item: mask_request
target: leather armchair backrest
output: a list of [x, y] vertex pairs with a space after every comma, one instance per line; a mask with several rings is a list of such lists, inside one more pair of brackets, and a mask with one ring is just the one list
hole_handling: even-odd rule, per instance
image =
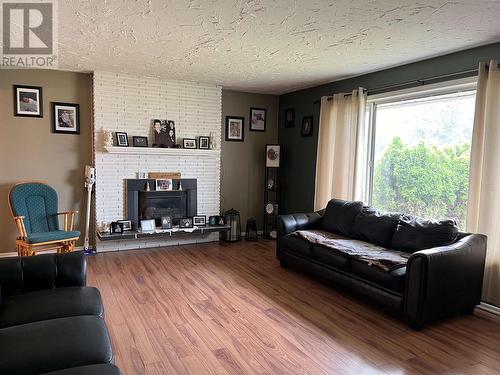
[[77, 286], [86, 286], [86, 258], [83, 252], [79, 251], [77, 252], [58, 254], [47, 254], [28, 257], [16, 257], [0, 259], [0, 283], [2, 296], [8, 296], [32, 291], [62, 287]]

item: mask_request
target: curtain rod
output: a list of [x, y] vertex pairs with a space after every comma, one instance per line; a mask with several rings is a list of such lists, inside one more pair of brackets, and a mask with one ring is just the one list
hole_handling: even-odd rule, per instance
[[[383, 86], [375, 88], [369, 90], [365, 89], [366, 92], [371, 94], [379, 92], [384, 92], [391, 89], [401, 89], [406, 88], [411, 85], [415, 86], [428, 84], [427, 82], [441, 79], [446, 78], [452, 78], [454, 77], [459, 78], [463, 78], [477, 74], [478, 69], [473, 69], [469, 70], [429, 77], [424, 79], [420, 79], [408, 81], [401, 83]], [[328, 96], [328, 101], [332, 100], [334, 96]], [[322, 101], [316, 100], [313, 104], [318, 104]], [[353, 93], [348, 93], [344, 96], [351, 96]], [[488, 64], [486, 64], [486, 68], [488, 68]]]

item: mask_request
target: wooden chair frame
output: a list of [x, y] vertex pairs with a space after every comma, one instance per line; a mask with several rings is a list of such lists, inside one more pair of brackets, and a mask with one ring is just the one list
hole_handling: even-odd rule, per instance
[[[54, 251], [55, 249], [57, 253], [71, 252], [75, 250], [75, 245], [79, 237], [75, 237], [63, 240], [57, 240], [31, 244], [27, 242], [28, 236], [24, 222], [25, 216], [15, 216], [10, 197], [13, 189], [19, 185], [29, 183], [36, 183], [50, 186], [44, 182], [36, 181], [25, 181], [27, 182], [16, 183], [11, 189], [9, 193], [8, 201], [11, 213], [12, 213], [19, 235], [16, 239], [16, 250], [19, 256], [30, 256], [34, 255], [38, 252]], [[75, 216], [79, 211], [65, 211], [56, 213], [59, 216], [63, 215], [63, 231], [72, 231], [74, 227]]]

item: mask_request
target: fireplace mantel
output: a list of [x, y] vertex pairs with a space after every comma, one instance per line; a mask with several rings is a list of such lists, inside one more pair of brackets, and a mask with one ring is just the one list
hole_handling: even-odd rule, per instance
[[220, 156], [220, 150], [208, 149], [210, 150], [202, 149], [195, 149], [173, 148], [164, 148], [142, 147], [126, 147], [110, 146], [106, 146], [105, 149], [108, 153], [113, 154], [141, 155], [158, 155], [181, 156], [213, 157], [213, 158]]

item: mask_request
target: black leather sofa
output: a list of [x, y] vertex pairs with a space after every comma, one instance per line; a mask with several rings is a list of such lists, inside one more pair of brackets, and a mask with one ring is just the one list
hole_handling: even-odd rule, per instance
[[[392, 309], [405, 319], [413, 329], [420, 330], [427, 323], [459, 313], [473, 313], [475, 306], [480, 303], [486, 252], [486, 235], [462, 233], [448, 222], [433, 222], [398, 214], [384, 214], [359, 202], [351, 202], [333, 199], [325, 209], [317, 212], [278, 216], [277, 258], [283, 268], [291, 267], [314, 274], [335, 285], [347, 288], [366, 298]], [[408, 253], [407, 264], [385, 271], [343, 253], [306, 240], [296, 235], [302, 231], [319, 231], [336, 233], [347, 245], [355, 247], [369, 242], [389, 251], [396, 249]]]
[[103, 306], [98, 289], [86, 286], [86, 258], [82, 251], [72, 253], [39, 255], [31, 257], [16, 257], [0, 259], [0, 284], [1, 290], [0, 313], [0, 374], [5, 375], [21, 374], [80, 375], [98, 374], [103, 375], [120, 375], [120, 370], [112, 364], [114, 360], [110, 339], [103, 318]]

